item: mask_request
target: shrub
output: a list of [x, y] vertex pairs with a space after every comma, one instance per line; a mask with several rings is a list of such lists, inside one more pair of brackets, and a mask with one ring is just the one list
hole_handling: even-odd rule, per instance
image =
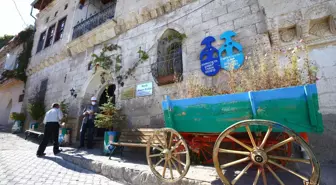
[[32, 118], [36, 121], [40, 120], [40, 119], [44, 116], [45, 112], [44, 98], [42, 97], [37, 89], [36, 88], [32, 98], [28, 101], [28, 111]]
[[108, 101], [101, 106], [100, 107], [100, 113], [96, 113], [95, 122], [95, 126], [99, 128], [112, 129], [116, 129], [121, 127], [125, 121], [125, 117], [122, 113], [121, 109], [116, 107], [112, 102], [112, 97], [109, 97], [108, 92], [106, 92], [106, 94]]
[[25, 122], [23, 121], [25, 121], [25, 117], [24, 113], [22, 113], [12, 112], [10, 115], [10, 119], [17, 121]]

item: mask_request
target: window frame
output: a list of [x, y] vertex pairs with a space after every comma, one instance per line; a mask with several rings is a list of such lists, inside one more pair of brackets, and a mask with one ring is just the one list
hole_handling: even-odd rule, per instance
[[[47, 36], [45, 42], [44, 48], [46, 48], [52, 45], [54, 42], [53, 43], [55, 36], [54, 38], [56, 29], [56, 23], [55, 23], [48, 28]], [[50, 41], [49, 43], [47, 42]]]
[[[40, 36], [37, 46], [36, 53], [38, 53], [44, 49], [44, 44], [46, 40], [47, 34], [47, 30], [44, 30], [40, 35]], [[44, 36], [44, 40], [43, 38]]]
[[[55, 31], [55, 35], [54, 42], [55, 43], [63, 38], [65, 28], [67, 19], [67, 16], [64, 17], [57, 22], [57, 26]], [[62, 28], [62, 23], [64, 20], [64, 25]]]

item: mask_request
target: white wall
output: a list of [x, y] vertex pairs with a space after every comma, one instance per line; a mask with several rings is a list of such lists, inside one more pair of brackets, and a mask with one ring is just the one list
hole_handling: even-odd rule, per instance
[[[13, 122], [11, 121], [13, 120], [9, 120], [9, 116], [11, 112], [21, 112], [22, 104], [22, 102], [19, 102], [19, 97], [23, 92], [24, 88], [24, 84], [22, 82], [18, 82], [13, 85], [14, 86], [0, 87], [0, 124], [6, 123], [5, 124]], [[11, 106], [8, 106], [10, 102], [11, 100]]]

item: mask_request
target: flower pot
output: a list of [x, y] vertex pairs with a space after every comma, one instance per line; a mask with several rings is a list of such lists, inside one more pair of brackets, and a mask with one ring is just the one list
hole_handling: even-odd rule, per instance
[[71, 132], [71, 128], [60, 128], [59, 131], [59, 142], [60, 146], [63, 146], [70, 145]]
[[20, 133], [22, 130], [22, 123], [23, 125], [22, 121], [15, 120], [15, 121], [12, 128], [12, 132], [13, 134], [16, 133]]
[[109, 147], [111, 142], [117, 142], [119, 140], [120, 132], [114, 131], [106, 131], [104, 134], [104, 154], [109, 154], [110, 152], [110, 151]]
[[35, 121], [34, 121], [30, 123], [29, 129], [32, 130], [37, 130], [38, 126], [38, 123]]
[[174, 83], [175, 79], [175, 75], [173, 74], [171, 74], [171, 75], [159, 77], [157, 79], [158, 85], [165, 85], [167, 84]]

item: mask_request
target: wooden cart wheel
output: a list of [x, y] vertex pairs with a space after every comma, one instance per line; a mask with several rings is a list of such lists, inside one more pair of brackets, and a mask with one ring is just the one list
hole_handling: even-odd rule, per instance
[[[318, 185], [320, 176], [320, 167], [316, 159], [316, 158], [308, 144], [298, 135], [288, 128], [278, 123], [265, 120], [247, 120], [236, 123], [229, 127], [219, 135], [215, 144], [213, 154], [214, 165], [221, 180], [225, 185], [235, 185], [241, 177], [245, 175], [250, 168], [248, 175], [253, 174], [252, 170], [253, 170], [252, 166], [256, 166], [257, 169], [249, 182], [254, 185], [260, 184], [267, 185], [267, 183], [284, 185], [283, 179], [288, 178], [281, 178], [282, 175], [290, 175], [288, 177], [303, 183], [305, 185]], [[298, 144], [306, 153], [310, 159], [304, 159], [285, 156], [276, 156], [269, 154], [274, 150], [289, 143]], [[289, 136], [288, 138], [278, 143], [271, 146], [265, 146], [269, 137], [273, 134], [278, 134], [276, 133], [283, 132]], [[289, 163], [297, 163], [300, 165], [305, 165], [304, 169], [308, 169], [310, 171], [303, 174], [282, 165], [275, 161], [278, 160], [286, 161]], [[238, 130], [242, 132], [244, 128], [247, 133], [245, 138], [249, 138], [251, 145], [240, 141], [238, 137], [233, 137], [234, 133]], [[262, 144], [257, 144], [255, 139], [256, 137], [255, 133], [250, 130], [261, 129], [267, 131], [261, 143]], [[226, 149], [223, 143], [229, 140], [243, 147], [245, 149], [240, 151], [236, 150]], [[227, 178], [230, 176], [228, 172], [230, 168], [239, 167], [243, 164], [243, 165], [238, 172], [235, 177]], [[242, 156], [240, 159], [224, 163], [220, 163], [223, 158], [228, 159], [233, 154]], [[276, 167], [282, 170], [274, 171], [271, 167]], [[272, 180], [276, 182], [271, 183]], [[292, 182], [287, 184], [294, 184]]]
[[[173, 129], [168, 128], [164, 128], [155, 131], [152, 137], [148, 140], [147, 145], [146, 151], [147, 161], [150, 168], [154, 175], [162, 181], [170, 183], [176, 182], [182, 179], [187, 173], [189, 169], [190, 165], [190, 154], [187, 145], [185, 141], [179, 133]], [[154, 151], [158, 151], [155, 154]]]

